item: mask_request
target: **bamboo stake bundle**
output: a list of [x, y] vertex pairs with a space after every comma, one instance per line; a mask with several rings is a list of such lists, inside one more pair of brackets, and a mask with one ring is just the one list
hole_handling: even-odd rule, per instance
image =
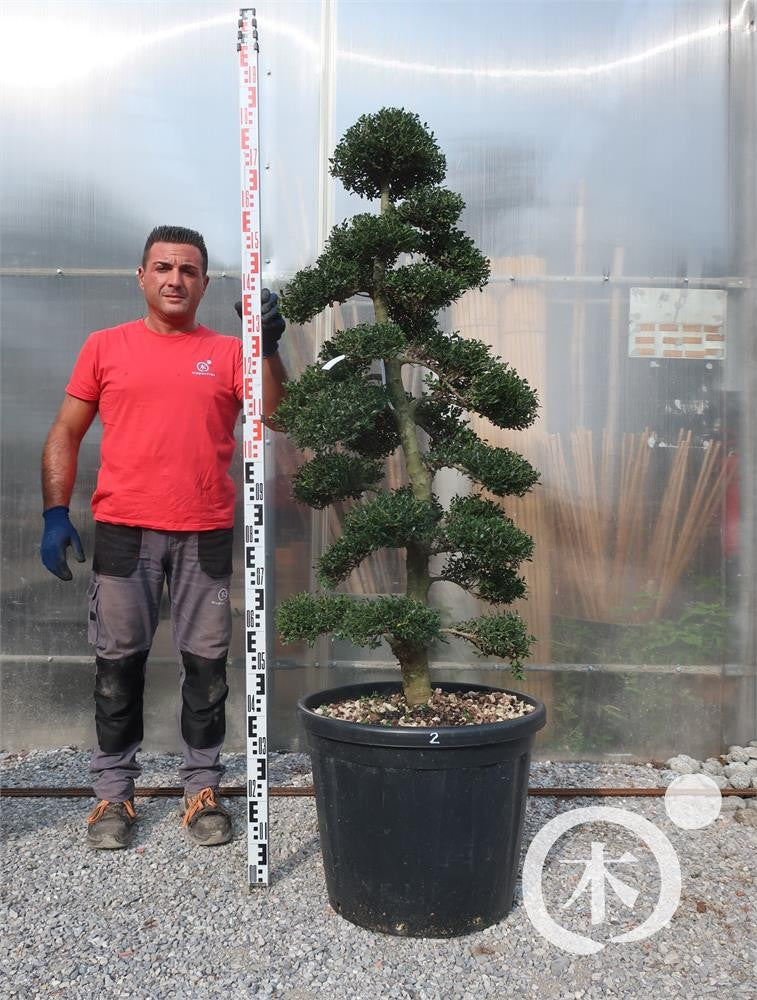
[[686, 567], [690, 563], [706, 529], [722, 498], [733, 471], [723, 460], [721, 442], [713, 442], [706, 452], [688, 508], [669, 560], [664, 566], [659, 585], [659, 595], [654, 612], [659, 615], [670, 599], [675, 586]]
[[614, 507], [616, 494], [615, 471], [615, 456], [612, 446], [613, 436], [607, 427], [603, 432], [602, 439], [602, 447], [599, 486], [599, 517], [601, 525], [601, 534], [606, 543], [614, 514]]
[[695, 482], [687, 500], [685, 487], [693, 456], [703, 454], [691, 444], [691, 433], [681, 434], [661, 499], [651, 518], [644, 515], [649, 506], [650, 453], [647, 433], [624, 436], [620, 468], [620, 486], [616, 504], [595, 487], [607, 480], [607, 466], [610, 461], [607, 434], [603, 435], [600, 463], [596, 461], [590, 431], [572, 433], [570, 455], [566, 455], [560, 435], [550, 436], [545, 440], [541, 465], [544, 475], [547, 517], [557, 553], [555, 582], [561, 613], [597, 621], [629, 620], [623, 610], [642, 589], [657, 597], [654, 603], [640, 610], [635, 621], [649, 620], [663, 613], [710, 525], [729, 479], [719, 443], [713, 443], [705, 453]]
[[649, 583], [654, 589], [654, 581], [659, 581], [670, 565], [671, 556], [688, 465], [692, 433], [689, 431], [686, 435], [680, 430], [677, 445], [677, 451], [671, 472], [661, 501], [658, 515], [649, 550]]
[[620, 485], [616, 514], [616, 537], [613, 564], [610, 578], [613, 582], [611, 605], [621, 603], [624, 579], [628, 576], [631, 563], [642, 548], [643, 514], [651, 450], [647, 444], [649, 433], [646, 429], [640, 434], [624, 434], [622, 445]]
[[548, 485], [550, 500], [550, 513], [562, 570], [565, 575], [567, 593], [577, 598], [584, 616], [595, 618], [601, 610], [597, 604], [595, 589], [588, 583], [593, 580], [589, 555], [584, 541], [586, 533], [582, 504], [574, 499], [576, 491], [568, 466], [560, 435], [548, 435], [545, 442], [544, 480]]
[[589, 577], [592, 581], [596, 597], [594, 604], [598, 607], [606, 590], [606, 540], [603, 528], [603, 520], [600, 502], [597, 495], [597, 477], [594, 460], [591, 431], [583, 428], [571, 433], [571, 440], [575, 472], [577, 503], [578, 542], [583, 545], [588, 565]]

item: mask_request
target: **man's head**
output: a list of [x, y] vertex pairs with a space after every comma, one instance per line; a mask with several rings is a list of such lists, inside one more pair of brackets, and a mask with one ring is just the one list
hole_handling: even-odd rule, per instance
[[202, 261], [202, 274], [206, 277], [208, 268], [208, 255], [203, 236], [197, 231], [183, 227], [162, 225], [154, 228], [147, 238], [144, 248], [142, 259], [142, 269], [146, 268], [149, 251], [155, 243], [166, 243], [196, 247], [200, 253]]
[[144, 249], [142, 263], [137, 272], [140, 286], [144, 292], [150, 325], [163, 332], [194, 329], [195, 313], [209, 281], [207, 274], [208, 259], [204, 239], [198, 232], [182, 227], [158, 226], [149, 234]]

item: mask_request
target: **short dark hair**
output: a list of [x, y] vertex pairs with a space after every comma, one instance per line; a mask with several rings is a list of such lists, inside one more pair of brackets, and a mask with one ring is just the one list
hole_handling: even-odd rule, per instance
[[160, 242], [191, 245], [199, 249], [202, 259], [202, 267], [203, 275], [207, 275], [208, 265], [208, 255], [203, 236], [198, 232], [188, 228], [177, 226], [160, 225], [154, 228], [149, 235], [144, 246], [142, 261], [142, 268], [146, 267], [148, 253], [153, 244]]

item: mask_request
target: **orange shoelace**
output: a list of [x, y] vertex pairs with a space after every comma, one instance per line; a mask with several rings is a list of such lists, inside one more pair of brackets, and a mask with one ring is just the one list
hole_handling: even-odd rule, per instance
[[129, 800], [119, 803], [112, 803], [108, 800], [101, 800], [88, 818], [87, 823], [91, 825], [99, 821], [105, 813], [109, 805], [114, 804], [119, 805], [123, 805], [128, 816], [132, 819], [136, 819], [136, 812], [131, 802]]
[[190, 799], [189, 805], [182, 821], [182, 827], [188, 826], [198, 813], [207, 808], [216, 808], [218, 804], [215, 797], [215, 793], [212, 788], [208, 787], [202, 790]]

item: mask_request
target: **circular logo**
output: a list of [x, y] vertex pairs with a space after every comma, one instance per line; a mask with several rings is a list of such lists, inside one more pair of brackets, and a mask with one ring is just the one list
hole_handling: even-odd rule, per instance
[[218, 600], [221, 602], [225, 602], [228, 598], [228, 591], [225, 587], [218, 590]]
[[[623, 934], [610, 938], [610, 942], [636, 942], [650, 936], [667, 924], [677, 909], [681, 893], [681, 872], [676, 852], [667, 837], [649, 821], [635, 813], [613, 807], [589, 807], [576, 809], [559, 815], [547, 823], [536, 835], [530, 845], [524, 863], [522, 880], [524, 905], [535, 928], [552, 943], [573, 954], [591, 954], [603, 950], [605, 943], [569, 930], [557, 923], [548, 911], [544, 898], [542, 883], [546, 858], [552, 847], [562, 835], [575, 826], [591, 823], [614, 823], [632, 832], [648, 846], [654, 856], [660, 871], [661, 880], [660, 895], [652, 913], [638, 926]], [[598, 892], [604, 893], [604, 882], [607, 877], [624, 902], [632, 907], [639, 892], [609, 875], [601, 853], [602, 844], [593, 845], [593, 856], [579, 888], [589, 885], [593, 892], [596, 883]], [[620, 861], [628, 864], [636, 859], [626, 851]], [[592, 913], [592, 923], [603, 922]]]
[[681, 829], [700, 829], [712, 823], [718, 816], [721, 810], [722, 796], [719, 788], [714, 780], [704, 772], [695, 774], [681, 775], [672, 781], [665, 792], [665, 809], [671, 821]]
[[205, 361], [201, 361], [197, 363], [196, 368], [199, 371], [204, 373], [209, 371], [210, 363]]

